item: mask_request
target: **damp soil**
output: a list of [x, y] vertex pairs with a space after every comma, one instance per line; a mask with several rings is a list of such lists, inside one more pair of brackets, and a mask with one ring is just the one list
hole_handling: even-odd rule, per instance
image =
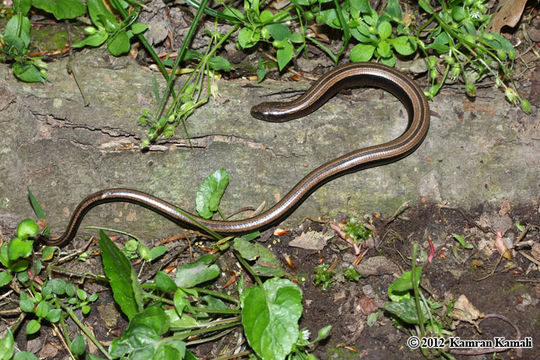
[[[532, 337], [533, 346], [540, 343], [540, 309], [538, 305], [540, 290], [538, 267], [528, 258], [534, 258], [535, 251], [528, 246], [512, 252], [512, 259], [502, 258], [493, 246], [498, 234], [514, 242], [538, 242], [540, 220], [538, 205], [516, 206], [505, 204], [498, 208], [483, 206], [467, 210], [444, 207], [434, 204], [421, 204], [415, 207], [403, 209], [388, 219], [372, 213], [365, 219], [373, 230], [372, 238], [357, 268], [361, 273], [366, 271], [361, 264], [372, 264], [376, 258], [378, 265], [357, 281], [346, 280], [342, 272], [358, 259], [351, 247], [330, 228], [330, 223], [308, 220], [282, 235], [275, 235], [276, 229], [271, 229], [261, 234], [259, 240], [279, 258], [283, 267], [302, 288], [304, 312], [299, 327], [309, 329], [313, 337], [323, 326], [332, 325], [330, 336], [311, 350], [320, 359], [424, 359], [420, 350], [409, 350], [406, 342], [410, 335], [409, 330], [397, 326], [383, 307], [388, 300], [388, 287], [402, 272], [410, 270], [413, 242], [418, 244], [418, 265], [422, 267], [421, 287], [424, 295], [446, 307], [461, 296], [465, 296], [473, 307], [485, 315], [486, 319], [469, 322], [455, 320], [448, 316], [437, 317], [446, 328], [462, 339], [488, 339], [501, 336], [511, 339], [522, 337]], [[100, 296], [87, 316], [78, 315], [105, 347], [127, 327], [127, 321], [115, 304], [108, 284], [88, 279], [81, 286], [89, 293], [97, 292]], [[160, 269], [174, 272], [175, 268], [206, 252], [211, 243], [201, 239], [189, 241], [177, 238], [162, 240], [170, 248], [162, 259], [142, 269], [140, 261], [132, 262], [141, 279], [148, 280]], [[57, 359], [68, 357], [53, 329], [45, 325], [36, 336], [28, 336], [19, 330], [16, 340], [17, 349], [35, 352], [40, 358]], [[221, 339], [191, 348], [199, 359], [214, 359], [248, 349], [245, 338], [240, 328]], [[210, 288], [235, 294], [241, 270], [231, 250], [227, 250], [218, 260], [223, 275]], [[55, 275], [76, 282], [78, 278], [70, 275], [84, 273], [102, 274], [102, 267], [97, 242], [93, 241], [88, 251], [90, 257], [87, 261], [73, 260], [62, 265], [66, 272]], [[323, 234], [327, 242], [322, 250], [318, 251], [289, 246], [290, 241], [309, 231]], [[534, 359], [536, 355], [534, 349], [510, 350], [493, 355], [454, 355], [456, 359]], [[325, 291], [313, 284], [314, 268], [321, 263], [330, 264], [333, 271], [332, 286]], [[475, 248], [468, 250], [458, 247], [453, 234], [462, 235]], [[66, 254], [85, 246], [85, 241], [80, 239], [64, 249]], [[68, 320], [68, 329], [72, 339], [79, 330]], [[425, 257], [430, 253], [429, 238], [434, 248], [433, 257], [429, 263]], [[368, 315], [379, 312], [375, 322], [368, 321]], [[525, 235], [516, 226], [516, 222], [528, 230]], [[91, 344], [89, 350], [99, 357], [99, 352]], [[112, 238], [120, 245], [127, 239]], [[506, 319], [491, 318], [493, 313]], [[245, 273], [248, 286], [252, 279]]]

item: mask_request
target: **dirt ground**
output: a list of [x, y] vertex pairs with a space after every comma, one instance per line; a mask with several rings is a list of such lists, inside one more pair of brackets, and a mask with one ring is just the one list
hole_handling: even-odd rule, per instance
[[[397, 272], [410, 270], [412, 242], [418, 243], [420, 251], [418, 264], [423, 268], [421, 286], [426, 296], [445, 305], [463, 295], [483, 314], [498, 314], [508, 319], [512, 325], [497, 318], [489, 318], [479, 323], [453, 322], [448, 316], [442, 319], [446, 329], [454, 328], [455, 335], [463, 339], [490, 339], [495, 336], [504, 336], [508, 339], [518, 338], [513, 326], [519, 329], [521, 338], [532, 337], [533, 349], [503, 351], [494, 357], [490, 354], [473, 356], [455, 355], [455, 359], [535, 359], [535, 348], [540, 340], [540, 309], [538, 305], [540, 289], [537, 265], [521, 254], [531, 255], [531, 249], [529, 245], [516, 252], [511, 260], [502, 259], [493, 246], [498, 231], [515, 243], [521, 234], [521, 242], [538, 242], [540, 220], [537, 203], [526, 205], [516, 206], [505, 204], [497, 209], [488, 205], [466, 210], [442, 207], [436, 204], [424, 204], [404, 210], [393, 218], [383, 218], [374, 213], [369, 218], [374, 232], [372, 236], [373, 242], [357, 268], [361, 274], [367, 270], [361, 267], [378, 258], [378, 265], [373, 267], [372, 275], [363, 276], [356, 282], [345, 280], [343, 272], [355, 259], [351, 248], [330, 229], [328, 223], [307, 220], [284, 235], [276, 236], [273, 229], [264, 232], [259, 239], [281, 259], [284, 268], [302, 288], [304, 310], [300, 326], [307, 328], [314, 334], [323, 326], [332, 325], [331, 335], [313, 350], [318, 359], [423, 359], [420, 350], [410, 351], [405, 343], [409, 335], [406, 330], [395, 327], [388, 313], [382, 312], [375, 323], [370, 326], [366, 324], [367, 315], [381, 309], [388, 300], [388, 287], [396, 278]], [[107, 345], [124, 330], [128, 323], [114, 304], [109, 287], [103, 282], [87, 280], [83, 287], [90, 293], [99, 292], [99, 297], [88, 316], [77, 314], [103, 344]], [[57, 359], [66, 357], [61, 343], [50, 328], [44, 326], [38, 335], [27, 337], [22, 330], [16, 338], [17, 347], [22, 350], [33, 351], [42, 358]], [[157, 270], [189, 261], [191, 248], [193, 257], [197, 257], [208, 243], [194, 242], [190, 248], [185, 240], [167, 242], [170, 251], [150, 268], [144, 269], [142, 278], [150, 279]], [[236, 348], [246, 349], [245, 339], [239, 329], [220, 340], [191, 348], [200, 359], [212, 359], [229, 354]], [[289, 242], [307, 231], [321, 232], [328, 241], [322, 252], [289, 246]], [[74, 260], [62, 266], [71, 271], [85, 271], [97, 274], [102, 273], [101, 260], [96, 242], [90, 246], [91, 257], [85, 262]], [[313, 284], [314, 267], [321, 263], [333, 264], [334, 278], [331, 288], [325, 291]], [[214, 286], [219, 290], [231, 279], [231, 275], [239, 270], [231, 251], [226, 251], [219, 261], [223, 274]], [[457, 243], [451, 234], [458, 234], [474, 245], [474, 250], [453, 249]], [[429, 253], [428, 236], [433, 243], [436, 252], [431, 263], [427, 263], [424, 255]], [[516, 227], [516, 222], [529, 229], [524, 237]], [[235, 281], [226, 288], [234, 294], [237, 285]], [[84, 241], [80, 240], [67, 248], [84, 246]], [[141, 264], [135, 261], [135, 268], [139, 272]], [[69, 323], [70, 330], [76, 330], [74, 323]], [[90, 351], [99, 354], [90, 344]], [[287, 256], [290, 260], [291, 266], [284, 260]]]

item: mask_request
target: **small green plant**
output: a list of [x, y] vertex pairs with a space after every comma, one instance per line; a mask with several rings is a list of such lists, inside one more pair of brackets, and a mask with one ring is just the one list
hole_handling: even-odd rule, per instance
[[350, 267], [346, 269], [345, 268], [344, 274], [345, 278], [350, 281], [354, 282], [358, 282], [361, 277], [361, 275], [354, 267]]
[[348, 220], [348, 222], [342, 226], [343, 231], [345, 231], [346, 237], [351, 239], [355, 244], [360, 244], [366, 240], [371, 236], [372, 232], [371, 230], [366, 228], [364, 222], [357, 218], [353, 217]]
[[313, 282], [315, 286], [320, 286], [322, 291], [326, 291], [327, 289], [331, 288], [332, 284], [334, 281], [333, 276], [333, 272], [330, 268], [330, 265], [322, 263], [323, 264], [317, 265], [314, 269], [315, 273], [314, 277]]
[[[389, 313], [395, 326], [402, 328], [409, 332], [412, 336], [416, 336], [422, 338], [427, 336], [432, 337], [439, 337], [452, 335], [452, 332], [444, 329], [443, 322], [437, 319], [445, 315], [437, 312], [443, 309], [442, 305], [436, 302], [426, 298], [419, 287], [422, 273], [422, 268], [416, 264], [417, 249], [418, 245], [414, 243], [413, 248], [411, 271], [402, 274], [402, 276], [391, 284], [388, 289], [388, 295], [391, 300], [384, 305], [384, 310]], [[425, 356], [428, 356], [428, 350], [422, 347], [422, 351]], [[435, 351], [442, 351], [440, 348]]]
[[[112, 55], [117, 56], [127, 53], [130, 49], [130, 40], [135, 35], [142, 34], [149, 26], [136, 22], [139, 13], [135, 11], [126, 18], [122, 23], [118, 23], [117, 19], [104, 4], [102, 0], [87, 0], [88, 12], [91, 20], [95, 27], [85, 27], [85, 32], [88, 36], [81, 41], [71, 45], [76, 48], [87, 46], [96, 47], [101, 45], [106, 42], [108, 49]], [[118, 1], [114, 1], [114, 6], [122, 6]], [[127, 9], [128, 3], [124, 3], [123, 9]], [[140, 6], [137, 11], [140, 11]]]
[[[20, 292], [19, 306], [25, 315], [32, 318], [26, 325], [26, 334], [38, 333], [44, 320], [58, 328], [72, 354], [79, 357], [86, 356], [92, 360], [101, 359], [86, 352], [87, 346], [84, 336], [76, 335], [71, 342], [65, 323], [67, 317], [73, 320], [84, 334], [96, 345], [106, 359], [197, 359], [189, 347], [215, 340], [230, 333], [234, 328], [241, 326], [251, 348], [242, 354], [262, 359], [315, 360], [314, 356], [309, 353], [311, 346], [328, 336], [331, 326], [322, 328], [315, 339], [310, 340], [308, 330], [299, 328], [298, 323], [303, 311], [301, 288], [289, 279], [276, 256], [255, 240], [260, 233], [247, 234], [237, 238], [216, 236], [217, 242], [212, 246], [216, 253], [203, 255], [191, 262], [178, 266], [174, 278], [159, 270], [152, 279], [141, 285], [128, 256], [139, 256], [151, 262], [151, 252], [155, 249], [162, 253], [160, 246], [150, 250], [142, 245], [139, 240], [133, 237], [121, 251], [100, 228], [99, 244], [105, 276], [89, 274], [78, 274], [55, 265], [57, 248], [49, 246], [43, 248], [40, 259], [33, 251], [33, 238], [39, 235], [38, 225], [32, 220], [28, 219], [21, 222], [17, 230], [17, 237], [0, 247], [0, 262], [6, 270], [0, 272], [0, 288], [18, 281], [17, 288], [23, 287], [25, 291]], [[129, 321], [128, 328], [105, 349], [74, 313], [78, 309], [86, 316], [91, 310], [91, 304], [98, 299], [96, 294], [90, 294], [68, 281], [50, 276], [53, 271], [81, 277], [93, 277], [109, 283], [116, 303]], [[237, 296], [213, 290], [209, 287], [219, 278], [222, 271], [216, 261], [222, 252], [231, 250], [245, 270], [254, 280], [254, 285], [247, 287], [242, 275], [238, 284]], [[199, 213], [209, 218], [219, 210], [219, 203], [228, 182], [227, 171], [220, 169], [207, 177], [199, 189], [197, 203]], [[18, 330], [14, 326], [0, 341], [0, 359], [37, 359], [33, 354], [22, 352], [14, 354], [13, 333]], [[29, 191], [31, 202], [39, 218], [44, 217], [43, 211]], [[48, 280], [42, 281], [39, 276], [49, 273]]]

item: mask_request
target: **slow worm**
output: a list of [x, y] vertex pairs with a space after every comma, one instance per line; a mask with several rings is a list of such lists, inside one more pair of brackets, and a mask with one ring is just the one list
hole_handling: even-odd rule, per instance
[[88, 196], [75, 209], [65, 233], [59, 237], [42, 240], [48, 245], [63, 245], [71, 241], [75, 236], [83, 218], [90, 209], [101, 204], [111, 202], [128, 202], [142, 206], [162, 215], [177, 223], [190, 228], [197, 228], [197, 222], [220, 234], [231, 234], [244, 233], [268, 227], [282, 220], [317, 188], [331, 179], [346, 173], [398, 160], [412, 153], [422, 142], [428, 130], [429, 124], [429, 107], [423, 93], [413, 81], [398, 71], [383, 65], [372, 63], [355, 63], [339, 67], [322, 76], [311, 88], [298, 98], [290, 102], [275, 103], [271, 102], [262, 103], [253, 107], [250, 112], [256, 118], [271, 122], [283, 122], [302, 117], [316, 110], [342, 89], [361, 86], [365, 86], [381, 88], [391, 93], [398, 98], [407, 110], [409, 122], [405, 132], [397, 138], [384, 144], [367, 147], [353, 151], [324, 164], [312, 171], [295, 185], [289, 193], [269, 209], [258, 215], [247, 219], [231, 221], [207, 220], [182, 210], [178, 211], [176, 206], [153, 196], [136, 190], [117, 188], [99, 191]]

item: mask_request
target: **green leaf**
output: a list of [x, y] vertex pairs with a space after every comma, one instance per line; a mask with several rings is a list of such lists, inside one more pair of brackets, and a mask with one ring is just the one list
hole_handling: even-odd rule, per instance
[[85, 38], [79, 42], [73, 44], [72, 47], [77, 48], [88, 46], [96, 47], [101, 45], [106, 41], [108, 37], [108, 33], [104, 30], [101, 30]]
[[151, 262], [164, 254], [168, 251], [168, 248], [167, 247], [162, 245], [163, 246], [159, 246], [152, 248], [149, 252], [149, 256]]
[[41, 258], [43, 261], [47, 261], [52, 260], [53, 256], [54, 256], [54, 252], [56, 248], [53, 246], [44, 246], [42, 250], [42, 254]]
[[189, 305], [189, 301], [187, 297], [188, 295], [182, 289], [178, 288], [175, 292], [173, 298], [173, 300], [176, 312], [177, 312], [178, 316], [182, 316], [184, 309]]
[[32, 299], [28, 297], [27, 293], [21, 292], [20, 296], [19, 305], [22, 311], [30, 313], [34, 311], [34, 305], [35, 305]]
[[285, 275], [285, 271], [282, 269], [281, 264], [274, 254], [265, 247], [258, 243], [252, 243], [242, 237], [235, 239], [233, 247], [245, 259], [251, 261], [257, 261], [251, 266], [256, 275], [261, 276], [265, 276], [272, 277], [270, 276], [280, 277]]
[[41, 326], [40, 322], [34, 319], [33, 319], [28, 322], [28, 323], [25, 331], [27, 335], [30, 335], [36, 333], [40, 330]]
[[288, 64], [293, 57], [294, 55], [294, 48], [290, 40], [286, 40], [288, 41], [283, 42], [283, 47], [277, 50], [278, 67], [280, 71]]
[[10, 283], [12, 279], [12, 275], [9, 272], [5, 271], [1, 271], [0, 274], [0, 287], [2, 287]]
[[[402, 274], [401, 277], [396, 280], [389, 286], [388, 291], [389, 298], [393, 301], [399, 301], [405, 298], [410, 298], [409, 291], [413, 289], [412, 277], [412, 273], [413, 272], [409, 271]], [[415, 278], [418, 286], [420, 282], [422, 267], [415, 267]]]
[[12, 356], [14, 351], [14, 340], [13, 335], [9, 327], [7, 327], [7, 330], [5, 335], [0, 340], [0, 360], [7, 360], [11, 359]]
[[115, 358], [131, 354], [130, 359], [150, 359], [154, 356], [156, 348], [162, 340], [160, 336], [168, 331], [170, 326], [167, 314], [159, 306], [150, 306], [134, 316], [130, 321], [128, 328], [123, 334], [121, 338], [114, 339], [109, 350], [110, 354]]
[[[27, 194], [32, 208], [35, 214], [38, 219], [46, 219], [46, 217], [44, 212], [37, 199], [32, 193], [29, 186], [28, 188], [27, 186]], [[43, 234], [47, 237], [51, 236], [50, 235], [49, 231], [49, 227], [47, 224], [47, 226], [43, 232]]]
[[262, 23], [266, 23], [271, 22], [274, 17], [274, 15], [270, 10], [266, 9], [261, 12], [259, 17], [261, 22]]
[[216, 71], [223, 71], [230, 72], [231, 66], [230, 62], [226, 59], [220, 56], [215, 56], [211, 58], [210, 58], [208, 62], [210, 68]]
[[18, 224], [17, 231], [17, 237], [21, 238], [21, 239], [25, 240], [28, 238], [36, 236], [39, 232], [38, 226], [37, 226], [36, 222], [32, 219], [26, 219], [22, 221]]
[[351, 61], [356, 62], [366, 62], [370, 60], [372, 58], [375, 48], [373, 45], [365, 44], [356, 44], [351, 51], [350, 56]]
[[258, 60], [257, 71], [257, 79], [258, 83], [262, 82], [264, 79], [266, 75], [266, 69], [261, 58], [259, 56]]
[[460, 235], [456, 234], [452, 234], [453, 237], [457, 240], [461, 247], [462, 247], [466, 249], [472, 249], [473, 247], [473, 245], [466, 242], [464, 237]]
[[79, 0], [53, 0], [55, 1], [47, 0], [32, 0], [32, 5], [37, 8], [41, 9], [45, 11], [53, 14], [55, 18], [59, 20], [66, 19], [73, 19], [77, 17], [82, 16], [86, 13], [86, 8], [83, 3]]
[[12, 70], [15, 76], [22, 81], [31, 83], [38, 82], [45, 83], [45, 77], [36, 66], [30, 63], [21, 63], [17, 62], [13, 64]]
[[43, 300], [41, 301], [40, 301], [36, 307], [35, 312], [36, 315], [41, 318], [46, 318], [47, 315], [51, 309], [51, 306], [47, 301]]
[[277, 23], [275, 24], [266, 25], [265, 27], [269, 32], [272, 37], [276, 40], [282, 41], [290, 37], [292, 33], [290, 29], [286, 26], [282, 24]]
[[46, 317], [47, 320], [53, 323], [55, 323], [59, 321], [60, 319], [62, 314], [62, 310], [60, 309], [53, 309], [49, 311]]
[[258, 29], [253, 29], [248, 27], [244, 27], [238, 34], [238, 43], [241, 48], [244, 49], [252, 47], [257, 44], [260, 39], [260, 30]]
[[216, 278], [220, 273], [220, 268], [214, 263], [215, 259], [210, 255], [203, 255], [193, 262], [185, 264], [178, 268], [177, 271], [175, 282], [178, 287], [189, 288]]
[[431, 14], [434, 12], [429, 3], [429, 1], [423, 0], [419, 0], [418, 3], [419, 5], [426, 13]]
[[435, 38], [434, 42], [428, 45], [427, 48], [430, 48], [436, 50], [439, 54], [443, 54], [449, 51], [450, 47], [446, 44], [449, 44], [449, 38], [447, 33], [446, 32], [442, 32]]
[[85, 338], [81, 335], [77, 335], [73, 340], [70, 347], [71, 352], [75, 355], [79, 356], [84, 354], [86, 350], [86, 342]]
[[8, 255], [9, 261], [13, 261], [22, 258], [26, 258], [32, 254], [33, 245], [33, 241], [27, 240], [23, 240], [15, 236], [10, 242], [7, 248]]
[[402, 20], [402, 13], [401, 8], [399, 2], [399, 0], [389, 0], [387, 5], [386, 12], [387, 14], [396, 19]]
[[9, 259], [8, 250], [8, 244], [9, 243], [5, 242], [0, 246], [0, 263], [6, 268], [11, 269], [11, 263]]
[[229, 182], [229, 175], [225, 169], [221, 168], [209, 175], [200, 186], [196, 195], [196, 209], [200, 216], [207, 219], [212, 217], [213, 213], [218, 209], [221, 198]]
[[148, 29], [148, 25], [141, 23], [135, 23], [131, 26], [131, 30], [134, 35], [136, 35], [140, 34], [144, 32]]
[[28, 13], [32, 5], [32, 0], [14, 0], [13, 3], [13, 7], [15, 11], [16, 12], [21, 14], [24, 16]]
[[369, 2], [369, 0], [350, 0], [350, 3], [353, 8], [361, 12], [362, 13], [370, 13], [372, 9], [371, 8]]
[[129, 319], [132, 319], [137, 313], [143, 309], [142, 290], [138, 282], [134, 270], [128, 260], [118, 248], [101, 229], [99, 243], [102, 254], [102, 260], [105, 273], [109, 280], [113, 291], [113, 296], [116, 302]]
[[18, 51], [18, 55], [26, 54], [30, 40], [30, 20], [26, 17], [19, 14], [15, 14], [9, 21], [6, 26], [3, 38], [5, 43], [8, 48], [12, 47]]
[[174, 340], [176, 341], [168, 342], [165, 344], [160, 344], [157, 349], [152, 360], [171, 360], [184, 359], [186, 348], [185, 342], [178, 340]]
[[464, 8], [460, 6], [456, 6], [452, 8], [452, 17], [456, 22], [460, 22], [466, 17], [466, 13]]
[[392, 40], [392, 44], [396, 51], [401, 55], [408, 56], [412, 54], [416, 51], [417, 47], [417, 42], [407, 36], [401, 36]]
[[378, 25], [377, 30], [377, 32], [380, 38], [382, 39], [386, 39], [390, 36], [392, 32], [392, 28], [391, 24], [387, 21], [383, 21]]
[[117, 32], [107, 40], [107, 47], [110, 53], [114, 56], [119, 56], [129, 52], [130, 48], [130, 41], [127, 33], [124, 29]]
[[97, 27], [103, 29], [107, 30], [109, 32], [113, 32], [118, 29], [119, 25], [114, 16], [107, 8], [104, 4], [102, 0], [87, 0], [86, 2], [92, 23]]
[[167, 293], [175, 291], [177, 287], [175, 283], [167, 274], [162, 271], [158, 271], [155, 277], [155, 281], [158, 288], [160, 290], [165, 293]]
[[14, 355], [13, 360], [38, 360], [38, 357], [31, 353], [26, 351], [21, 351]]
[[[409, 324], [419, 325], [419, 323], [417, 310], [415, 300], [413, 297], [408, 299], [403, 299], [399, 301], [395, 301], [389, 302], [384, 305], [384, 309], [397, 317], [403, 321]], [[420, 305], [422, 313], [424, 319], [429, 320], [429, 313], [427, 308], [424, 304], [424, 302], [421, 302]]]
[[285, 279], [272, 278], [264, 283], [262, 288], [258, 286], [252, 286], [241, 294], [242, 316], [242, 324], [247, 338], [252, 349], [264, 360], [282, 360], [290, 353], [299, 336], [298, 321], [302, 313], [302, 293], [300, 287], [289, 280]]
[[387, 41], [383, 40], [379, 42], [376, 50], [378, 55], [383, 58], [387, 58], [391, 57], [392, 53], [391, 50], [390, 45]]

